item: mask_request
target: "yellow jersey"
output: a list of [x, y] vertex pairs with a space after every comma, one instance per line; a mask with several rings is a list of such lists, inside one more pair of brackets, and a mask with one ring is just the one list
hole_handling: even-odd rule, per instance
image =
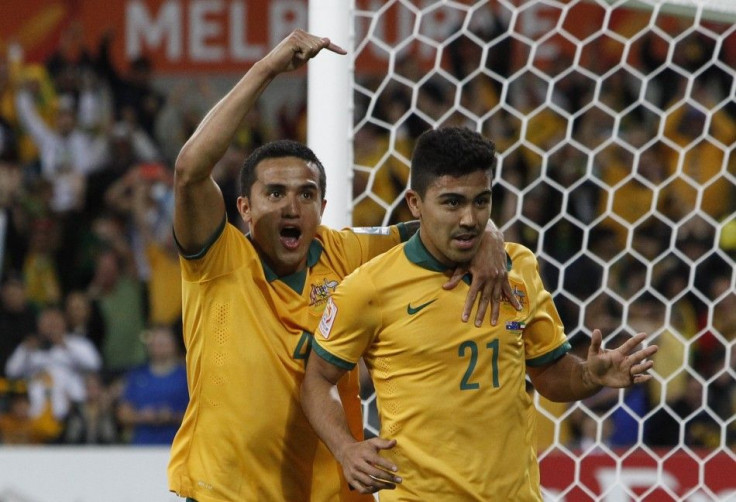
[[151, 275], [148, 282], [149, 286], [149, 306], [150, 310], [149, 319], [152, 324], [174, 324], [181, 316], [182, 303], [181, 292], [181, 275], [179, 261], [175, 255], [167, 251], [164, 246], [157, 243], [148, 243], [145, 248], [145, 254], [151, 269]]
[[[248, 238], [232, 225], [224, 224], [212, 243], [197, 255], [181, 258], [184, 337], [190, 402], [172, 446], [168, 474], [170, 490], [200, 502], [223, 501], [295, 501], [373, 500], [348, 490], [339, 465], [312, 430], [300, 407], [299, 392], [312, 337], [327, 300], [343, 277], [362, 263], [399, 243], [406, 233], [403, 225], [377, 230], [373, 234], [331, 230], [320, 226], [308, 252], [307, 269], [287, 277], [277, 277], [262, 261]], [[352, 372], [339, 384], [353, 433], [363, 434], [357, 372]]]
[[506, 244], [512, 290], [524, 307], [518, 312], [508, 302], [502, 303], [499, 323], [495, 327], [486, 322], [481, 328], [459, 320], [468, 290], [467, 286], [443, 291], [442, 286], [450, 271], [430, 255], [417, 234], [404, 244], [367, 263], [345, 279], [330, 300], [313, 340], [313, 350], [333, 364], [351, 370], [363, 355], [374, 381], [381, 424], [381, 437], [398, 440], [394, 448], [381, 453], [398, 465], [403, 481], [396, 489], [379, 492], [381, 501], [541, 501], [532, 401], [525, 389], [526, 366], [550, 363], [571, 349], [550, 294], [543, 287], [535, 257], [529, 249], [517, 244]]

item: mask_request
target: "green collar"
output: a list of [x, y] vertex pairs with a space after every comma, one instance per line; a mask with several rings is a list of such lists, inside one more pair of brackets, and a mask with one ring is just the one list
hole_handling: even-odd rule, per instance
[[[426, 248], [422, 242], [418, 231], [404, 244], [404, 251], [406, 256], [409, 261], [425, 269], [443, 273], [452, 268], [445, 265], [438, 261]], [[470, 274], [466, 273], [462, 279], [466, 284], [470, 284], [472, 278]], [[507, 264], [506, 262], [507, 271], [511, 271], [512, 263], [511, 259], [507, 252]]]
[[413, 263], [425, 269], [437, 272], [444, 272], [450, 269], [450, 267], [443, 264], [434, 257], [426, 248], [421, 240], [418, 230], [406, 243], [404, 247], [404, 251], [407, 258]]
[[[280, 280], [296, 292], [300, 294], [303, 290], [307, 275], [307, 269], [312, 267], [317, 264], [323, 251], [321, 243], [315, 239], [310, 244], [307, 254], [306, 267], [303, 269], [282, 277], [279, 277], [261, 257], [261, 261], [265, 277], [268, 282], [272, 282], [276, 280]], [[250, 234], [248, 234], [248, 238], [252, 241]]]

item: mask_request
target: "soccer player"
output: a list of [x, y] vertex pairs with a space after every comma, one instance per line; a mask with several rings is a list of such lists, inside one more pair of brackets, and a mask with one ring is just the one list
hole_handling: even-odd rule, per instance
[[[262, 91], [276, 75], [299, 67], [324, 49], [343, 54], [342, 50], [327, 40], [297, 30], [261, 59], [207, 115], [181, 151], [176, 161], [174, 230], [182, 257], [183, 321], [190, 402], [173, 444], [168, 472], [170, 490], [197, 502], [224, 501], [306, 501], [365, 500], [366, 496], [348, 488], [339, 465], [313, 432], [301, 409], [298, 396], [312, 337], [330, 295], [349, 272], [412, 234], [410, 223], [368, 233], [330, 230], [320, 226], [326, 183], [323, 166], [308, 147], [293, 141], [276, 141], [259, 148], [247, 158], [241, 173], [241, 194], [237, 202], [238, 212], [251, 229], [248, 238], [226, 221], [224, 199], [211, 174], [214, 164], [223, 156], [236, 130]], [[502, 239], [489, 229], [484, 269], [474, 274], [475, 291], [480, 295], [476, 316], [489, 305], [485, 299], [497, 295], [506, 283], [508, 297], [512, 295], [503, 269], [496, 280], [486, 280], [505, 264]], [[363, 433], [356, 373], [351, 373], [338, 384], [352, 433], [358, 438]], [[457, 314], [474, 309], [475, 296]], [[493, 302], [491, 318], [498, 315], [498, 303]]]
[[[527, 373], [538, 392], [555, 402], [577, 400], [596, 393], [602, 386], [621, 387], [648, 380], [655, 346], [634, 350], [647, 336], [641, 332], [614, 350], [601, 349], [601, 332], [595, 329], [586, 361], [572, 355], [551, 295], [544, 289], [533, 252], [519, 244], [507, 243], [509, 278], [515, 295], [523, 305], [519, 312], [504, 303], [499, 324], [476, 329], [453, 321], [452, 313], [463, 304], [464, 287], [449, 291], [440, 289], [446, 271], [470, 260], [477, 251], [480, 235], [490, 216], [492, 178], [496, 147], [479, 134], [463, 128], [448, 128], [425, 132], [417, 141], [412, 159], [407, 201], [412, 214], [420, 220], [420, 231], [409, 240], [368, 263], [346, 278], [329, 301], [315, 335], [301, 392], [302, 408], [316, 431], [342, 465], [347, 481], [364, 494], [381, 490], [380, 500], [541, 501], [534, 429], [527, 419], [534, 405], [524, 386]], [[334, 392], [335, 383], [363, 357], [375, 384], [381, 427], [380, 437], [360, 442], [347, 427], [339, 395]]]

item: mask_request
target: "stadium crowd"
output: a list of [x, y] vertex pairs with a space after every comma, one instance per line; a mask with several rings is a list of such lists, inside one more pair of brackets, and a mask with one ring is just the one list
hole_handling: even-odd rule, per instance
[[[490, 73], [464, 81], [482, 49], [466, 36], [449, 45], [445, 70], [464, 83], [460, 102], [466, 113], [447, 113], [455, 102], [456, 87], [443, 77], [430, 78], [420, 86], [412, 114], [412, 88], [397, 84], [381, 90], [369, 121], [356, 130], [354, 195], [369, 189], [388, 206], [403, 192], [408, 175], [407, 158], [418, 135], [443, 116], [442, 125], [471, 125], [467, 118], [497, 111], [480, 125], [501, 153], [492, 215], [508, 238], [538, 251], [542, 275], [553, 294], [574, 346], [582, 350], [588, 337], [580, 326], [601, 326], [610, 343], [639, 331], [652, 333], [659, 347], [653, 384], [628, 390], [620, 400], [619, 391], [594, 395], [566, 419], [563, 434], [571, 446], [588, 448], [600, 432], [610, 446], [628, 446], [642, 437], [648, 446], [678, 445], [683, 422], [685, 443], [693, 447], [736, 446], [736, 388], [736, 298], [733, 261], [736, 256], [736, 161], [724, 145], [736, 144], [736, 105], [730, 100], [735, 56], [722, 51], [714, 61], [713, 41], [697, 33], [685, 39], [672, 67], [662, 71], [664, 60], [653, 39], [637, 44], [633, 67], [649, 78], [646, 83], [624, 67], [602, 79], [600, 88], [580, 71], [556, 79], [550, 104], [546, 99], [549, 83], [526, 71], [506, 88], [509, 105], [529, 118], [526, 124], [499, 104], [503, 89], [498, 79], [520, 74], [499, 45], [484, 62]], [[186, 377], [182, 365], [180, 276], [172, 230], [172, 167], [179, 149], [216, 98], [205, 80], [162, 87], [149, 60], [142, 56], [120, 70], [108, 57], [115, 37], [106, 35], [96, 47], [85, 47], [79, 25], [72, 25], [61, 37], [57, 50], [42, 63], [23, 62], [22, 48], [6, 45], [0, 55], [0, 357], [0, 443], [169, 444], [186, 405]], [[242, 130], [214, 174], [233, 210], [240, 164], [247, 152], [273, 138], [305, 139], [303, 106], [297, 114], [283, 108], [277, 117], [254, 117]], [[404, 203], [389, 212], [372, 198], [360, 198], [352, 220], [357, 227], [411, 219]], [[424, 73], [413, 58], [401, 59], [396, 72], [417, 83]], [[492, 41], [507, 28], [497, 22], [475, 34]], [[590, 71], [602, 76], [609, 63], [602, 57], [589, 60]], [[561, 76], [570, 62], [561, 57], [548, 75]], [[376, 88], [382, 76], [363, 76], [365, 88]], [[386, 127], [404, 117], [394, 136]], [[389, 145], [398, 154], [382, 160]], [[235, 212], [228, 219], [243, 228]]]

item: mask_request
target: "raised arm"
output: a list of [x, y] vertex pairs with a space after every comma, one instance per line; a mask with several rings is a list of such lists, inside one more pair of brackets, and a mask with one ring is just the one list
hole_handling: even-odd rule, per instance
[[299, 68], [323, 49], [345, 55], [345, 50], [331, 43], [329, 39], [315, 36], [297, 29], [262, 59], [254, 64], [235, 86], [211, 109], [182, 148], [175, 163], [175, 199], [174, 232], [185, 253], [197, 253], [205, 246], [225, 217], [224, 201], [220, 190], [211, 175], [215, 163], [221, 159], [231, 142], [236, 130], [263, 91], [278, 74]]
[[[17, 91], [15, 99], [16, 110], [21, 123], [27, 130], [38, 149], [41, 150], [48, 144], [56, 141], [56, 134], [44, 121], [39, 114], [34, 102], [34, 98], [30, 90], [32, 86], [30, 84], [26, 84]], [[43, 173], [50, 175], [54, 173]]]
[[397, 441], [375, 438], [364, 441], [357, 441], [351, 434], [336, 385], [340, 378], [345, 374], [345, 370], [333, 365], [312, 351], [309, 357], [304, 381], [301, 388], [301, 401], [304, 412], [317, 434], [327, 446], [342, 466], [347, 482], [360, 493], [372, 493], [382, 489], [394, 489], [396, 483], [400, 483], [402, 479], [394, 474], [399, 468], [379, 455], [380, 450], [393, 448]]

